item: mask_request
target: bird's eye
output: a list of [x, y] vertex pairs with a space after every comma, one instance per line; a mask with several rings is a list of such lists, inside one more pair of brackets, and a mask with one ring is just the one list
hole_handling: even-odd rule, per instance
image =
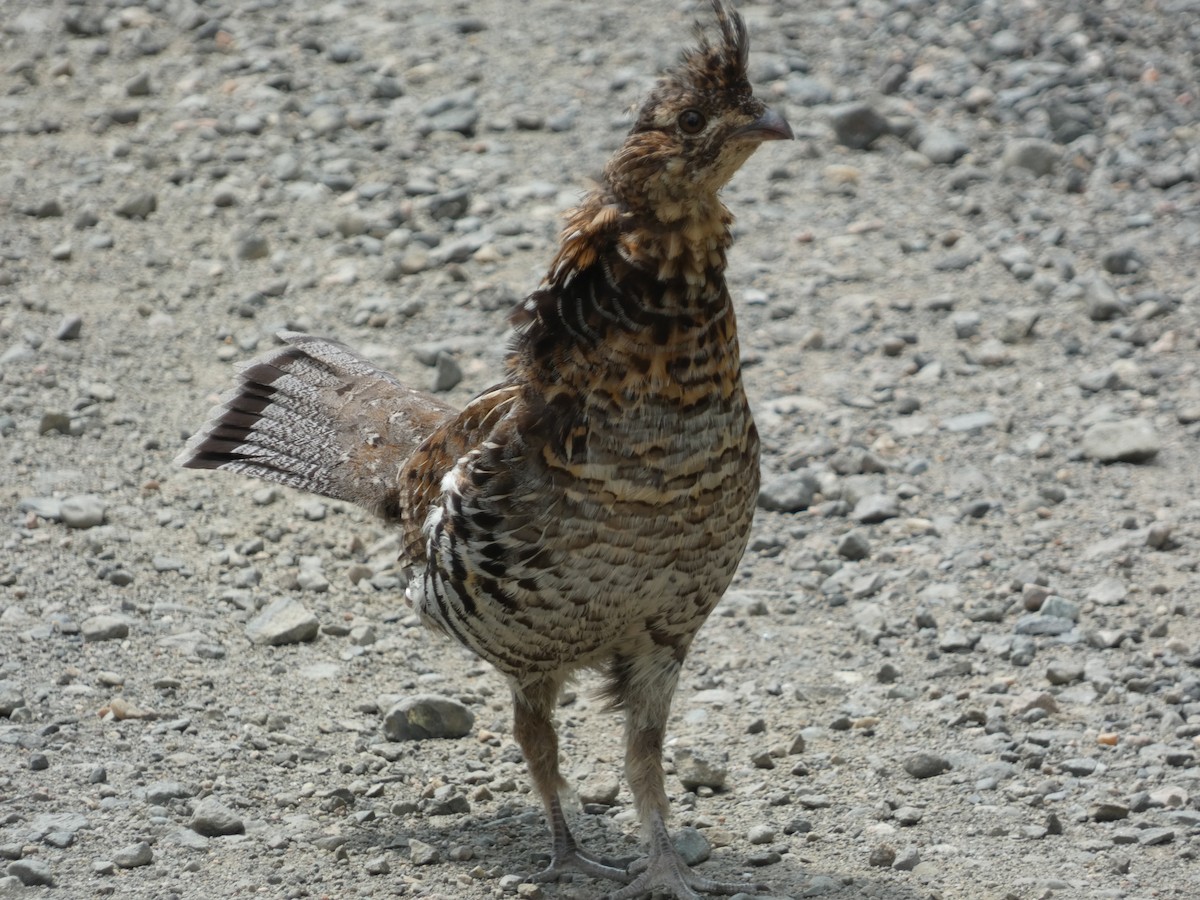
[[677, 121], [680, 128], [685, 134], [694, 135], [700, 133], [705, 127], [707, 123], [706, 117], [698, 110], [693, 108], [689, 108], [680, 113]]

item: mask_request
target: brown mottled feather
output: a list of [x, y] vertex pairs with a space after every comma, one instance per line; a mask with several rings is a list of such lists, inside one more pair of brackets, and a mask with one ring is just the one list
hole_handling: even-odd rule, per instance
[[[537, 878], [549, 880], [570, 869], [629, 883], [613, 897], [628, 900], [659, 890], [687, 900], [700, 890], [726, 893], [755, 887], [712, 882], [689, 871], [667, 836], [662, 744], [678, 671], [697, 632], [727, 587], [746, 545], [758, 486], [758, 438], [742, 386], [735, 315], [724, 277], [732, 218], [717, 194], [762, 141], [792, 137], [787, 124], [754, 96], [746, 74], [748, 38], [741, 18], [715, 0], [716, 40], [703, 36], [656, 85], [595, 189], [571, 212], [546, 278], [513, 315], [517, 331], [504, 380], [456, 412], [432, 396], [406, 388], [341, 345], [299, 335], [244, 368], [239, 386], [179, 458], [184, 466], [233, 470], [357, 502], [400, 524], [409, 598], [425, 622], [466, 645], [508, 677], [514, 694], [514, 729], [546, 809], [554, 842], [551, 866]], [[604, 671], [608, 697], [625, 712], [627, 776], [651, 854], [636, 874], [609, 865], [579, 849], [563, 814], [554, 711], [562, 683], [583, 666]]]

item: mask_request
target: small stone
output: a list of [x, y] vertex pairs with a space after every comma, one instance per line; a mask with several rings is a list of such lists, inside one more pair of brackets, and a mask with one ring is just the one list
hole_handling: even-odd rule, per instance
[[831, 112], [830, 119], [837, 141], [850, 149], [861, 150], [866, 149], [880, 137], [889, 132], [890, 127], [886, 118], [869, 105], [864, 103], [851, 103], [836, 108]]
[[449, 353], [441, 350], [436, 359], [432, 388], [433, 392], [442, 392], [450, 390], [459, 384], [464, 376], [461, 367], [455, 358]]
[[5, 871], [10, 876], [15, 876], [25, 887], [40, 886], [53, 887], [56, 883], [48, 864], [40, 859], [27, 858], [17, 860], [9, 864]]
[[63, 499], [61, 504], [60, 511], [62, 521], [67, 527], [77, 529], [85, 529], [95, 527], [103, 524], [105, 520], [106, 509], [104, 501], [100, 497], [90, 494], [71, 496]]
[[70, 434], [71, 430], [71, 419], [67, 414], [56, 411], [46, 411], [42, 416], [39, 422], [38, 431], [39, 435], [44, 435], [53, 432], [64, 434]]
[[275, 646], [310, 641], [315, 639], [319, 630], [319, 620], [296, 600], [285, 597], [273, 602], [246, 625], [245, 632], [248, 638], [256, 644]]
[[870, 544], [866, 536], [861, 531], [853, 530], [848, 532], [839, 540], [836, 551], [839, 555], [848, 560], [858, 561], [868, 558], [870, 554]]
[[1142, 846], [1157, 846], [1174, 842], [1176, 834], [1174, 829], [1161, 827], [1159, 828], [1148, 828], [1141, 831], [1138, 838], [1138, 843]]
[[387, 875], [391, 873], [390, 865], [386, 857], [380, 856], [368, 859], [364, 865], [364, 871], [369, 875], [374, 876]]
[[916, 149], [933, 163], [941, 165], [951, 165], [970, 151], [969, 145], [957, 134], [947, 129], [939, 127], [931, 127], [926, 131]]
[[96, 642], [120, 639], [127, 637], [129, 633], [129, 624], [127, 620], [117, 616], [103, 614], [90, 617], [80, 624], [80, 632], [84, 642]]
[[1004, 169], [1022, 168], [1038, 176], [1053, 174], [1060, 164], [1062, 153], [1060, 149], [1050, 141], [1038, 139], [1015, 139], [1008, 142], [1003, 151], [1001, 164]]
[[591, 803], [610, 806], [616, 801], [619, 791], [619, 780], [615, 774], [607, 773], [594, 776], [581, 784], [578, 790], [580, 801], [585, 804]]
[[1046, 671], [1046, 677], [1050, 684], [1057, 686], [1061, 686], [1073, 683], [1082, 679], [1084, 675], [1084, 669], [1081, 663], [1070, 662], [1062, 662], [1049, 665]]
[[895, 848], [885, 844], [874, 847], [870, 852], [868, 860], [868, 864], [873, 867], [890, 867], [894, 864], [897, 854]]
[[153, 855], [150, 845], [145, 841], [140, 841], [116, 851], [113, 855], [112, 860], [119, 868], [128, 869], [149, 865], [153, 860]]
[[51, 198], [33, 206], [24, 209], [23, 212], [27, 215], [37, 218], [55, 218], [63, 216], [63, 208], [57, 199]]
[[26, 701], [20, 687], [16, 682], [8, 680], [0, 680], [0, 717], [9, 718], [16, 709], [26, 706]]
[[913, 777], [919, 779], [925, 779], [939, 775], [951, 769], [950, 762], [943, 757], [927, 752], [918, 752], [904, 761], [903, 766], [906, 772]]
[[231, 809], [212, 796], [197, 802], [187, 827], [198, 834], [209, 837], [236, 835], [245, 833], [245, 825], [242, 819]]
[[1025, 609], [1034, 612], [1040, 610], [1043, 603], [1049, 595], [1049, 588], [1035, 583], [1025, 583], [1022, 587], [1022, 604]]
[[81, 332], [83, 321], [82, 317], [78, 315], [67, 315], [61, 321], [56, 331], [55, 336], [57, 340], [64, 341], [75, 340], [79, 338]]
[[911, 827], [920, 823], [923, 818], [923, 811], [916, 807], [910, 806], [901, 806], [896, 809], [893, 814], [894, 820], [900, 825], [904, 827]]
[[954, 433], [978, 432], [995, 425], [997, 421], [996, 415], [984, 409], [976, 412], [966, 413], [950, 417], [942, 421], [941, 426], [944, 430]]
[[751, 827], [747, 833], [747, 840], [750, 844], [757, 845], [769, 844], [775, 840], [776, 836], [775, 830], [769, 826], [760, 824]]
[[898, 503], [895, 498], [884, 494], [868, 494], [860, 499], [854, 506], [851, 516], [854, 520], [864, 524], [874, 524], [899, 516], [900, 512]]
[[146, 220], [157, 208], [157, 196], [152, 192], [141, 192], [128, 198], [116, 207], [115, 211], [118, 216], [129, 219]]
[[244, 235], [235, 242], [235, 255], [239, 260], [252, 261], [266, 258], [270, 254], [269, 244], [265, 236], [258, 234]]
[[707, 787], [717, 792], [725, 787], [728, 774], [728, 770], [724, 763], [716, 761], [703, 752], [687, 748], [677, 748], [675, 752], [675, 762], [676, 774], [685, 789], [694, 790], [699, 787]]
[[789, 512], [796, 512], [808, 509], [820, 487], [820, 482], [816, 475], [807, 469], [800, 469], [768, 478], [761, 487], [757, 503], [760, 508], [772, 511]]
[[420, 866], [434, 864], [440, 861], [440, 854], [437, 848], [427, 843], [415, 838], [409, 838], [410, 859], [413, 865]]
[[68, 242], [63, 242], [55, 245], [51, 248], [50, 255], [53, 260], [58, 261], [70, 261], [73, 251], [72, 245]]
[[1040, 609], [1041, 615], [1051, 617], [1066, 619], [1072, 622], [1078, 622], [1080, 614], [1078, 605], [1060, 596], [1052, 594], [1045, 599]]
[[1126, 462], [1140, 463], [1152, 460], [1159, 451], [1161, 444], [1152, 424], [1147, 419], [1134, 418], [1113, 422], [1101, 422], [1091, 426], [1083, 435], [1081, 442], [1084, 455], [1103, 463]]
[[912, 871], [921, 862], [919, 851], [914, 847], [908, 847], [897, 855], [896, 859], [891, 868], [901, 871]]
[[126, 95], [132, 97], [138, 97], [150, 95], [152, 89], [150, 72], [142, 71], [125, 82], [124, 89]]
[[1084, 300], [1087, 317], [1091, 320], [1099, 322], [1112, 320], [1125, 314], [1126, 307], [1117, 291], [1102, 277], [1096, 276], [1087, 282], [1084, 294]]
[[1115, 606], [1124, 603], [1129, 591], [1121, 579], [1113, 577], [1107, 577], [1102, 579], [1090, 588], [1086, 596], [1087, 600], [1102, 606]]
[[1098, 767], [1098, 762], [1094, 759], [1086, 757], [1081, 757], [1065, 760], [1060, 764], [1060, 768], [1067, 773], [1079, 777], [1085, 777], [1094, 773]]
[[683, 827], [674, 835], [673, 844], [687, 865], [697, 865], [709, 859], [711, 855], [711, 844], [703, 832], [691, 827]]
[[433, 694], [424, 694], [407, 698], [394, 705], [385, 716], [382, 729], [388, 740], [397, 741], [422, 740], [441, 738], [461, 738], [470, 732], [474, 724], [474, 715], [465, 705], [451, 698]]

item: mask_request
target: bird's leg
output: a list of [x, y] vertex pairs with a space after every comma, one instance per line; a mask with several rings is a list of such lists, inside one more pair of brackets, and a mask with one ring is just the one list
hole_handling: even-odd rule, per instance
[[634, 880], [610, 896], [609, 900], [634, 900], [657, 892], [681, 900], [698, 900], [701, 892], [730, 895], [766, 891], [766, 886], [750, 883], [719, 882], [695, 874], [684, 861], [672, 842], [666, 824], [668, 806], [662, 762], [663, 743], [670, 705], [678, 677], [679, 663], [674, 659], [643, 657], [618, 674], [613, 689], [626, 712], [626, 773], [648, 844], [648, 857], [631, 866], [631, 873], [636, 873]]
[[524, 754], [534, 784], [544, 804], [552, 838], [552, 856], [550, 865], [544, 870], [529, 877], [530, 882], [552, 882], [562, 874], [573, 871], [626, 883], [631, 879], [624, 868], [612, 864], [579, 848], [566, 820], [560, 796], [567, 785], [560, 772], [558, 739], [552, 718], [561, 682], [554, 679], [542, 679], [532, 684], [514, 685], [514, 735]]

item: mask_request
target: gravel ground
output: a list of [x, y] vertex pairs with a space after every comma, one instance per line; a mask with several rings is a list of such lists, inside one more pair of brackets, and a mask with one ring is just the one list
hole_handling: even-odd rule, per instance
[[[240, 361], [269, 346], [282, 326], [339, 337], [408, 380], [462, 402], [498, 375], [509, 309], [544, 273], [560, 218], [628, 127], [627, 111], [688, 37], [693, 4], [602, 4], [469, 2], [63, 2], [3, 4], [0, 26], [0, 488], [0, 896], [596, 898], [607, 888], [591, 881], [520, 887], [515, 876], [545, 862], [547, 833], [514, 742], [504, 682], [462, 650], [422, 631], [400, 596], [395, 537], [356, 509], [235, 478], [175, 470], [170, 462]], [[790, 119], [799, 140], [764, 147], [726, 193], [740, 232], [731, 260], [750, 393], [765, 441], [762, 507], [738, 581], [696, 643], [681, 682], [667, 750], [675, 825], [706, 873], [767, 881], [778, 896], [913, 898], [1194, 898], [1200, 891], [1200, 500], [1200, 277], [1200, 5], [1195, 0], [998, 2], [746, 2], [756, 83]], [[613, 856], [636, 852], [630, 795], [620, 780], [619, 726], [582, 682], [560, 710], [568, 772], [579, 788], [581, 835]], [[452, 737], [405, 741], [403, 709], [437, 706]]]

